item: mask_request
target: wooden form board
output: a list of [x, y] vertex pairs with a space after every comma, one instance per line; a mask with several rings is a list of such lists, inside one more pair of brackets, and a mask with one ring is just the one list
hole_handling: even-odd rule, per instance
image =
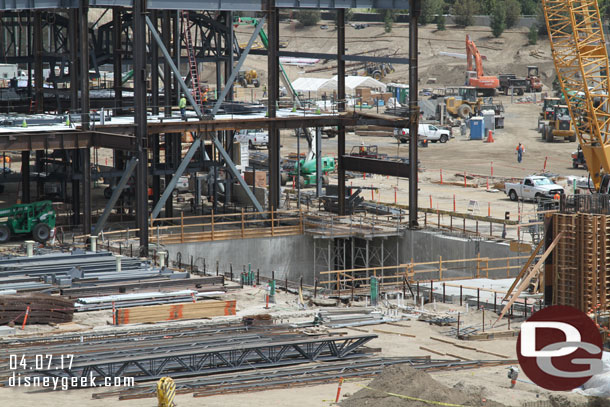
[[574, 306], [584, 312], [588, 312], [595, 308], [604, 311], [610, 309], [610, 274], [608, 270], [610, 263], [610, 216], [602, 215], [578, 213], [579, 214], [553, 214], [553, 236], [563, 233], [563, 237], [553, 255], [553, 281], [547, 283], [553, 286], [553, 304]]
[[134, 323], [149, 323], [178, 320], [206, 318], [220, 316], [236, 315], [236, 300], [231, 300], [227, 301], [211, 300], [192, 303], [171, 304], [151, 306], [143, 306], [120, 309], [116, 310], [116, 324], [120, 325]]

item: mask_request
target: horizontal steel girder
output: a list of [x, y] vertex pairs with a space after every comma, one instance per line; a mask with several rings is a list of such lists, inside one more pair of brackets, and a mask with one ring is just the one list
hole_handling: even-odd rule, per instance
[[37, 132], [33, 131], [30, 132], [0, 133], [0, 151], [27, 151], [51, 149], [78, 149], [92, 147], [101, 147], [115, 149], [134, 151], [136, 148], [136, 138], [130, 135], [96, 132], [70, 131], [59, 131], [55, 132], [43, 131]]
[[156, 379], [171, 374], [172, 377], [188, 376], [197, 374], [275, 366], [321, 360], [346, 358], [351, 356], [355, 351], [366, 343], [378, 336], [374, 334], [352, 336], [330, 337], [273, 342], [266, 339], [261, 343], [241, 344], [237, 346], [222, 346], [217, 348], [188, 351], [166, 352], [158, 354], [130, 357], [121, 356], [95, 361], [79, 362], [77, 355], [71, 368], [36, 372], [44, 375], [56, 377], [115, 377], [127, 376], [134, 377], [136, 381]]
[[397, 161], [392, 161], [377, 159], [356, 157], [344, 155], [342, 161], [344, 170], [375, 174], [408, 178], [410, 166], [409, 164]]

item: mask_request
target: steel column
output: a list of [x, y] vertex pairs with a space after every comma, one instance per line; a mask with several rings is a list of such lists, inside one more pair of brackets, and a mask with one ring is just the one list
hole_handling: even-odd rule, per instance
[[[172, 74], [171, 67], [166, 58], [164, 61], [164, 100], [165, 110], [164, 112], [166, 117], [171, 117], [172, 111], [172, 103], [171, 99], [172, 93]], [[164, 11], [162, 21], [162, 35], [165, 48], [169, 50], [171, 47], [171, 16], [169, 11]], [[166, 158], [167, 156], [167, 149], [166, 151]]]
[[[154, 41], [150, 41], [151, 65], [151, 89], [152, 103], [151, 110], [153, 115], [159, 115], [159, 68], [159, 58], [158, 47]], [[157, 28], [158, 22], [158, 12], [154, 9], [151, 13], [153, 25]]]
[[[337, 12], [337, 79], [338, 83], [337, 94], [337, 104], [339, 112], [345, 112], [345, 62], [343, 58], [345, 55], [345, 13], [344, 9], [338, 9]], [[339, 215], [344, 216], [346, 211], [345, 204], [346, 189], [345, 186], [345, 170], [343, 162], [343, 157], [345, 154], [345, 126], [341, 124], [338, 128], [338, 195]]]
[[122, 48], [122, 42], [121, 40], [122, 36], [121, 25], [122, 27], [121, 11], [121, 7], [112, 7], [113, 29], [113, 63], [114, 61], [113, 73], [114, 77], [113, 84], [115, 95], [115, 101], [116, 113], [122, 110], [123, 105], [122, 90], [123, 85], [122, 76], [122, 58], [124, 50]]
[[316, 158], [315, 156], [316, 162], [316, 197], [320, 197], [322, 194], [322, 182], [321, 159], [321, 128], [316, 126], [316, 131], [315, 135], [316, 141], [316, 152], [315, 150]]
[[[88, 15], [88, 0], [81, 0], [79, 7], [79, 14], [80, 36], [79, 42], [80, 48], [80, 62], [81, 86], [80, 86], [81, 127], [83, 131], [89, 130], [89, 126], [90, 118], [89, 113], [90, 109], [89, 88], [89, 38]], [[91, 183], [90, 148], [82, 150], [82, 167], [83, 179], [83, 225], [84, 233], [87, 234], [91, 232]]]
[[21, 156], [21, 170], [22, 192], [22, 203], [29, 203], [31, 198], [30, 197], [30, 151], [22, 151]]
[[[43, 86], [44, 82], [43, 73], [43, 52], [42, 11], [35, 11], [34, 14], [34, 71], [35, 93], [36, 112], [41, 114], [44, 110], [44, 101]], [[27, 42], [31, 41], [28, 37]]]
[[69, 12], [69, 25], [68, 29], [69, 41], [70, 57], [71, 63], [69, 68], [70, 82], [70, 106], [71, 112], [75, 112], [78, 108], [78, 48], [78, 13], [77, 9], [71, 9]]
[[[234, 55], [233, 50], [234, 40], [233, 11], [226, 11], [225, 17], [225, 21], [227, 29], [227, 33], [225, 47], [225, 55], [227, 58], [224, 63], [225, 71], [225, 78], [230, 77], [234, 69], [233, 67], [234, 63]], [[229, 90], [227, 94], [228, 100], [232, 101], [234, 99], [233, 95], [234, 83], [229, 83]]]
[[409, 104], [410, 124], [409, 128], [411, 140], [409, 146], [409, 158], [410, 162], [409, 175], [409, 228], [418, 228], [418, 179], [417, 174], [418, 168], [417, 164], [418, 160], [418, 119], [419, 119], [418, 96], [418, 18], [421, 12], [421, 0], [410, 0], [410, 12], [411, 16], [409, 24], [409, 87]]
[[[267, 0], [266, 12], [268, 17], [268, 118], [276, 118], [276, 106], [279, 94], [279, 75], [278, 38], [279, 40], [278, 12], [275, 6], [275, 0]], [[268, 129], [269, 142], [268, 146], [269, 184], [269, 208], [279, 208], [280, 204], [280, 170], [279, 166], [280, 156], [280, 143], [279, 130], [274, 122], [269, 122]]]
[[150, 21], [146, 14], [146, 0], [135, 0], [133, 12], [134, 76], [134, 119], [136, 126], [135, 134], [137, 141], [137, 155], [138, 163], [136, 169], [136, 227], [139, 228], [140, 256], [148, 256], [148, 204], [147, 167], [148, 163], [147, 150], [147, 128], [146, 105], [146, 25], [145, 18]]

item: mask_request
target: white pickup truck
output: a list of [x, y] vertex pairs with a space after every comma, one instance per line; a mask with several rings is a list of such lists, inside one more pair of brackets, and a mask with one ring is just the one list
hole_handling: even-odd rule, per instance
[[527, 200], [534, 200], [545, 197], [548, 198], [553, 198], [558, 193], [563, 194], [565, 189], [545, 176], [528, 176], [518, 183], [505, 183], [505, 190], [506, 193], [512, 201], [517, 201], [518, 199]]
[[234, 137], [235, 141], [242, 143], [247, 143], [250, 149], [257, 147], [266, 147], [268, 144], [268, 132], [262, 129], [255, 130], [253, 129], [243, 129], [236, 133]]
[[[438, 141], [442, 143], [446, 143], [450, 139], [451, 135], [450, 131], [445, 129], [440, 128], [432, 124], [420, 123], [418, 126], [418, 140], [426, 140], [430, 141], [434, 143]], [[395, 127], [394, 132], [394, 137], [402, 143], [407, 143], [409, 140], [409, 128], [404, 128], [400, 129]]]

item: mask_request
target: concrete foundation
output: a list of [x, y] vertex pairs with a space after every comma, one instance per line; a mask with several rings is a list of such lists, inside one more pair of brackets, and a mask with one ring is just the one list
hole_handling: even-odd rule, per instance
[[[201, 271], [205, 262], [207, 272], [215, 274], [217, 261], [220, 274], [228, 274], [232, 263], [234, 278], [237, 279], [244, 266], [250, 263], [253, 270], [260, 269], [260, 276], [269, 277], [274, 270], [276, 279], [296, 281], [302, 276], [305, 284], [314, 284], [314, 272], [319, 279], [324, 280], [327, 276], [320, 276], [319, 272], [327, 270], [329, 266], [314, 262], [314, 238], [309, 235], [293, 236], [177, 244], [165, 246], [171, 262], [179, 260], [185, 265], [191, 265], [191, 256], [194, 265]], [[509, 244], [447, 235], [432, 231], [410, 230], [397, 237], [385, 238], [384, 243], [386, 247], [393, 248], [397, 247], [400, 263], [437, 261], [441, 255], [444, 260], [476, 258], [478, 253], [480, 257], [499, 258], [528, 255], [529, 253], [510, 252]], [[460, 262], [447, 265], [450, 269], [443, 274], [443, 278], [470, 277], [476, 276], [476, 262]], [[497, 270], [489, 273], [489, 278], [507, 278], [506, 270]], [[418, 279], [437, 278], [437, 273], [422, 273], [417, 275]], [[370, 241], [371, 248], [380, 246], [379, 240], [384, 238], [379, 237]], [[525, 259], [516, 259], [509, 262], [511, 266], [524, 264]], [[385, 266], [395, 265], [395, 261], [386, 261]], [[511, 276], [517, 275], [518, 269], [511, 269]], [[378, 265], [371, 261], [371, 267]]]

